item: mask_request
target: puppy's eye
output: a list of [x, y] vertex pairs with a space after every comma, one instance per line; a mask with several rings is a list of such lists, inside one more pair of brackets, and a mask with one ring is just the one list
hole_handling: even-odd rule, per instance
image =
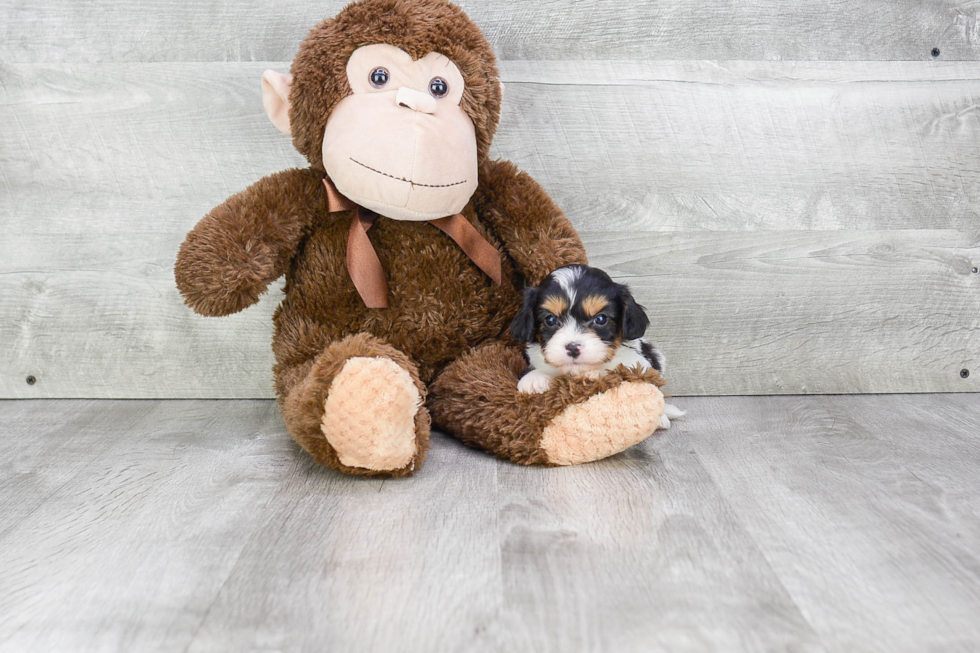
[[548, 315], [544, 321], [547, 326], [552, 327], [556, 326], [558, 322], [558, 318], [554, 315]]
[[593, 321], [596, 325], [600, 326], [605, 325], [608, 321], [608, 316], [601, 314], [595, 317]]
[[429, 91], [432, 96], [438, 98], [445, 97], [448, 93], [449, 88], [447, 83], [442, 77], [436, 77], [431, 80], [429, 84]]
[[387, 84], [390, 78], [388, 70], [383, 67], [377, 67], [370, 72], [369, 79], [371, 85], [376, 88], [382, 88]]

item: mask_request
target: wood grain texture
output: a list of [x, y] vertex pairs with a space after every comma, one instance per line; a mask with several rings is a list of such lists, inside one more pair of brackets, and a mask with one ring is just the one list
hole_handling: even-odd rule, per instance
[[532, 471], [498, 462], [498, 504], [504, 604], [499, 616], [497, 651], [698, 651], [757, 650], [823, 651], [820, 641], [737, 519], [696, 456], [692, 454], [685, 424], [670, 433], [661, 432], [635, 448], [599, 463], [567, 468]]
[[960, 369], [975, 370], [980, 359], [980, 278], [971, 271], [980, 257], [980, 239], [956, 231], [815, 232], [632, 234], [583, 234], [593, 262], [631, 285], [653, 319], [648, 334], [668, 355], [668, 389], [680, 395], [745, 394], [829, 394], [941, 391], [976, 392], [980, 387], [976, 373], [962, 379]]
[[[980, 245], [975, 237], [950, 230], [911, 230], [892, 232], [718, 232], [614, 234], [582, 233], [593, 262], [631, 285], [653, 319], [648, 334], [669, 357], [668, 389], [676, 395], [979, 391], [980, 278], [970, 268], [980, 259]], [[271, 397], [271, 314], [280, 299], [279, 284], [254, 307], [228, 318], [210, 319], [197, 316], [182, 304], [173, 282], [172, 263], [183, 234], [134, 233], [108, 239], [98, 234], [10, 236], [0, 244], [0, 335], [0, 394], [15, 397]], [[962, 368], [975, 370], [968, 379], [959, 377]], [[32, 386], [24, 382], [29, 374], [39, 380]]]
[[[58, 492], [89, 464], [110, 449], [113, 441], [104, 435], [114, 429], [121, 433], [145, 427], [146, 405], [132, 402], [117, 402], [107, 412], [105, 403], [87, 401], [38, 403], [0, 404], [0, 487], [0, 496], [4, 497], [3, 509], [0, 513], [0, 538]], [[57, 465], [43, 466], [44, 461], [58, 461]]]
[[710, 424], [692, 446], [821, 640], [832, 650], [887, 652], [905, 650], [972, 651], [978, 646], [977, 614], [980, 609], [980, 561], [977, 556], [976, 468], [980, 447], [980, 400], [974, 395], [960, 398], [846, 397], [746, 399], [732, 412], [730, 402], [706, 400], [699, 406]]
[[[36, 479], [20, 491], [2, 493], [3, 512], [18, 511], [20, 501], [34, 501], [35, 507], [3, 532], [0, 551], [0, 651], [53, 651], [184, 650], [255, 527], [253, 516], [270, 502], [288, 469], [298, 462], [274, 403], [262, 402], [243, 407], [240, 403], [119, 402], [111, 405], [88, 402], [4, 402], [0, 407], [4, 442], [21, 440], [29, 433], [23, 426], [55, 414], [63, 418], [62, 429], [32, 434], [50, 449], [32, 457], [22, 454], [16, 469], [3, 468], [4, 486], [19, 477]], [[52, 483], [58, 486], [38, 502], [31, 488]]]
[[[979, 391], [980, 278], [970, 268], [980, 257], [980, 243], [960, 232], [915, 230], [898, 232], [836, 232], [583, 234], [593, 262], [631, 285], [653, 319], [648, 334], [669, 357], [669, 389], [676, 395]], [[102, 235], [12, 236], [0, 245], [0, 314], [8, 317], [0, 326], [0, 394], [10, 397], [271, 397], [271, 314], [281, 297], [277, 284], [255, 307], [225, 319], [201, 318], [184, 306], [173, 284], [172, 261], [183, 234], [127, 234], [107, 243]], [[47, 253], [43, 267], [31, 263], [38, 251]], [[965, 368], [976, 372], [964, 380], [958, 372]], [[29, 374], [39, 379], [34, 386], [24, 383]]]
[[[507, 89], [502, 121], [492, 152], [529, 170], [583, 230], [716, 230], [978, 228], [980, 194], [980, 63], [924, 63], [511, 62], [502, 67]], [[51, 233], [130, 230], [173, 231], [189, 228], [208, 209], [266, 174], [305, 162], [262, 113], [259, 80], [265, 64], [109, 64], [105, 65], [7, 65], [0, 68], [0, 216], [5, 228]]]
[[280, 509], [263, 511], [256, 530], [198, 630], [188, 651], [205, 652], [220, 650], [344, 651], [365, 650], [389, 651], [472, 650], [495, 624], [500, 605], [500, 549], [496, 527], [498, 511], [496, 461], [442, 437], [421, 472], [412, 478], [373, 480], [343, 476], [316, 466], [306, 455], [274, 499]]
[[839, 62], [815, 63], [700, 62], [641, 62], [517, 62], [506, 68], [507, 91], [498, 146], [501, 155], [516, 161], [542, 183], [583, 230], [629, 230], [639, 226], [656, 230], [713, 230], [977, 228], [980, 202], [980, 83], [980, 66], [972, 63], [948, 64]]
[[[426, 466], [413, 478], [386, 481], [346, 477], [314, 466], [289, 440], [272, 401], [0, 401], [1, 448], [32, 440], [14, 465], [0, 465], [0, 513], [6, 520], [0, 544], [0, 650], [311, 651], [475, 651], [866, 652], [973, 651], [980, 647], [980, 519], [975, 508], [980, 460], [980, 395], [689, 398], [677, 402], [689, 415], [627, 452], [597, 463], [561, 469], [526, 468], [500, 462], [436, 433]], [[73, 455], [50, 455], [65, 446]]]
[[[961, 380], [959, 370], [977, 368], [978, 289], [980, 178], [980, 63], [811, 62], [507, 62], [502, 69], [508, 96], [494, 153], [527, 168], [564, 207], [587, 241], [594, 263], [633, 283], [655, 316], [651, 333], [672, 360], [670, 389], [677, 394], [726, 394], [977, 391], [980, 373]], [[257, 81], [266, 63], [77, 64], [0, 66], [0, 335], [0, 395], [16, 397], [269, 397], [271, 314], [279, 296], [275, 289], [256, 309], [224, 320], [202, 320], [181, 305], [172, 280], [172, 261], [183, 235], [208, 209], [264, 175], [304, 161], [262, 115]], [[33, 387], [23, 381], [30, 373], [42, 380]]]
[[[483, 30], [501, 59], [603, 59], [856, 60], [927, 60], [933, 47], [940, 47], [943, 58], [977, 59], [980, 54], [980, 9], [975, 2], [960, 0], [874, 2], [870, 0], [757, 0], [749, 3], [730, 0], [672, 3], [589, 0], [568, 3], [555, 0], [459, 0], [460, 4]], [[162, 0], [158, 2], [77, 0], [71, 2], [4, 0], [0, 6], [0, 60], [13, 62], [190, 61], [290, 60], [308, 30], [346, 5], [346, 0], [313, 3], [291, 0], [271, 4], [250, 0], [231, 4], [213, 0]]]

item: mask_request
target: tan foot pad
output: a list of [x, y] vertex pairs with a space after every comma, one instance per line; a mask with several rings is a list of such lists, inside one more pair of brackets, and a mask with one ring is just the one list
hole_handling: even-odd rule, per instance
[[349, 359], [331, 384], [325, 404], [321, 429], [343, 465], [378, 471], [391, 471], [405, 468], [414, 458], [416, 451], [415, 417], [422, 402], [420, 394], [408, 371], [389, 359], [381, 357], [355, 357]]
[[655, 385], [644, 383], [624, 383], [601, 394], [593, 396], [583, 403], [570, 406], [547, 426], [542, 435], [541, 446], [551, 463], [559, 465], [577, 464], [598, 460], [620, 452], [640, 442], [653, 433], [659, 424], [664, 410], [664, 396]]

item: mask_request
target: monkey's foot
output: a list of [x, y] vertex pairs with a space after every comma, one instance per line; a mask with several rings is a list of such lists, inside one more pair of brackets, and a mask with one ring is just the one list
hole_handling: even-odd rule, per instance
[[408, 371], [393, 361], [383, 357], [354, 357], [347, 360], [340, 372], [333, 380], [324, 403], [321, 430], [343, 465], [382, 473], [402, 470], [412, 465], [417, 452], [416, 435], [416, 416], [422, 404], [422, 398]]
[[659, 388], [666, 383], [655, 370], [618, 368], [595, 379], [565, 376], [555, 377], [543, 392], [529, 394], [518, 389], [518, 377], [527, 367], [521, 348], [491, 341], [468, 352], [445, 368], [429, 387], [429, 407], [436, 424], [465, 443], [521, 464], [534, 465], [567, 465], [594, 461], [620, 452], [638, 443], [654, 433], [665, 410], [664, 398]]
[[581, 403], [571, 405], [552, 419], [542, 432], [540, 446], [550, 464], [559, 465], [570, 465], [598, 460], [618, 453], [640, 442], [653, 433], [660, 423], [664, 410], [664, 396], [656, 385], [649, 383], [625, 382], [593, 396]]
[[318, 463], [347, 474], [363, 476], [404, 476], [412, 474], [423, 462], [428, 447], [430, 424], [429, 414], [423, 403], [427, 389], [419, 378], [417, 366], [407, 355], [370, 334], [358, 333], [327, 345], [319, 355], [294, 367], [277, 367], [277, 385], [283, 417], [291, 435]]

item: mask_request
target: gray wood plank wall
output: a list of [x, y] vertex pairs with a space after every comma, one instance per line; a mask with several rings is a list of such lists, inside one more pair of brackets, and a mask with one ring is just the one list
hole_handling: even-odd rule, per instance
[[[507, 91], [503, 119], [492, 153], [525, 167], [555, 196], [584, 236], [594, 263], [632, 284], [654, 318], [649, 334], [668, 354], [674, 394], [746, 394], [980, 391], [980, 151], [980, 4], [956, 2], [827, 2], [706, 0], [700, 3], [528, 2], [461, 2], [496, 46]], [[207, 321], [184, 308], [173, 284], [172, 261], [183, 236], [208, 209], [263, 175], [304, 162], [262, 113], [258, 80], [263, 68], [284, 70], [305, 32], [344, 3], [171, 1], [161, 2], [2, 2], [0, 6], [0, 397], [271, 397], [271, 313], [280, 295], [275, 288], [257, 306], [231, 318]]]

